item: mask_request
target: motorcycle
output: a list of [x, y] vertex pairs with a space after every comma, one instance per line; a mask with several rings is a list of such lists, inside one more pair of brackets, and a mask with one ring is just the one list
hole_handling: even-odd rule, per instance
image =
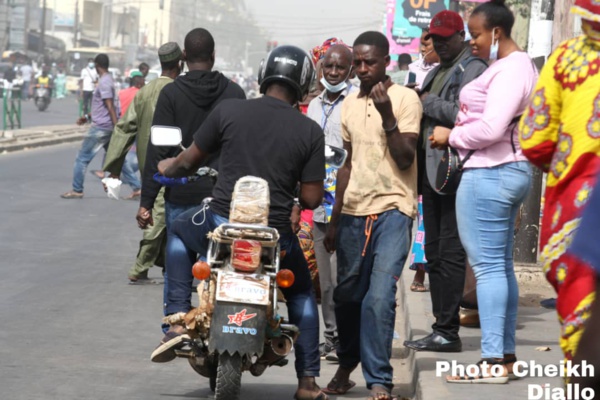
[[[165, 321], [172, 325], [178, 324], [186, 327], [190, 339], [183, 340], [186, 346], [176, 351], [176, 356], [187, 359], [195, 372], [209, 379], [210, 389], [215, 392], [215, 400], [239, 400], [242, 373], [247, 370], [254, 376], [261, 376], [269, 366], [283, 366], [288, 363], [287, 356], [292, 350], [299, 333], [298, 327], [284, 320], [278, 313], [279, 288], [290, 288], [294, 282], [294, 275], [292, 271], [280, 268], [280, 251], [278, 230], [267, 226], [269, 205], [269, 184], [261, 178], [246, 176], [237, 181], [232, 197], [230, 221], [217, 227], [209, 236], [209, 245], [206, 261], [197, 261], [191, 271], [199, 283], [197, 287], [199, 306], [186, 313], [180, 313], [166, 317]], [[151, 141], [156, 146], [181, 146], [181, 131], [176, 127], [152, 126], [151, 131]], [[168, 178], [156, 174], [155, 179], [164, 184], [184, 184], [199, 177], [217, 173], [203, 167], [194, 176], [181, 178]], [[326, 161], [337, 168], [344, 163], [347, 153], [342, 149], [326, 146]]]
[[40, 112], [46, 110], [51, 101], [50, 90], [46, 85], [35, 85], [34, 94], [34, 102], [36, 106]]

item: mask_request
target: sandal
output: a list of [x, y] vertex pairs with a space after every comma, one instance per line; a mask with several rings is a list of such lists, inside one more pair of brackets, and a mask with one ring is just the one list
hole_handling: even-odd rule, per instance
[[515, 364], [517, 361], [517, 359], [515, 355], [507, 357], [506, 358], [505, 356], [503, 362], [508, 372], [508, 376], [509, 380], [519, 380], [520, 378], [521, 377], [515, 375], [513, 371], [514, 362]]
[[83, 192], [70, 191], [60, 195], [61, 198], [66, 199], [82, 199], [84, 195], [83, 196]]
[[340, 383], [334, 376], [329, 383], [326, 388], [322, 389], [324, 393], [332, 395], [343, 395], [356, 385], [355, 381], [349, 380], [345, 383]]
[[[460, 376], [446, 376], [446, 383], [469, 384], [504, 384], [508, 383], [509, 379], [508, 375], [498, 376], [491, 375], [489, 376], [484, 376], [481, 367], [477, 376], [462, 375]], [[490, 365], [502, 365], [506, 371], [504, 361], [497, 361], [497, 360], [488, 358], [480, 360], [477, 364], [479, 366], [485, 362]]]
[[419, 282], [413, 281], [410, 287], [410, 290], [413, 292], [427, 292], [429, 291], [423, 283]]
[[176, 355], [175, 350], [183, 346], [182, 342], [186, 339], [190, 339], [189, 335], [175, 331], [169, 330], [165, 335], [161, 341], [161, 343], [153, 352], [151, 356], [151, 361], [153, 362], [162, 363], [171, 361], [175, 359]]

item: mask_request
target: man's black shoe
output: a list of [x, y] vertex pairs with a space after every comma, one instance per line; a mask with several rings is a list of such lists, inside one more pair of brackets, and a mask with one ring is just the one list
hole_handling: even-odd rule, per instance
[[449, 341], [436, 333], [433, 333], [421, 339], [413, 341], [405, 341], [404, 346], [412, 349], [418, 351], [447, 352], [462, 352], [462, 343], [460, 339]]

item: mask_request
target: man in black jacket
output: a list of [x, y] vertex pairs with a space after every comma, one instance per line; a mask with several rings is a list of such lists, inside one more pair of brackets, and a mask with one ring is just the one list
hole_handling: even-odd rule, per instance
[[[215, 106], [224, 99], [245, 99], [245, 94], [241, 87], [228, 79], [218, 71], [212, 71], [215, 59], [214, 40], [210, 32], [202, 28], [196, 28], [186, 34], [182, 59], [187, 63], [189, 72], [163, 88], [157, 102], [152, 125], [175, 126], [181, 129], [183, 146], [187, 147], [192, 144], [194, 134]], [[158, 170], [157, 166], [161, 160], [177, 156], [182, 151], [176, 147], [156, 147], [149, 143], [144, 169], [140, 205], [136, 218], [141, 229], [153, 224], [152, 208], [161, 188], [161, 184], [153, 180], [153, 176]], [[213, 185], [212, 178], [207, 176], [185, 185], [165, 188], [165, 203], [167, 234], [174, 219], [181, 213], [202, 203], [203, 199], [211, 196]], [[216, 169], [218, 161], [218, 153], [205, 161], [202, 165]], [[167, 289], [167, 278], [165, 274], [165, 294]], [[167, 247], [170, 242], [167, 237]]]
[[487, 67], [483, 60], [472, 57], [470, 48], [466, 42], [463, 21], [458, 13], [451, 11], [442, 11], [434, 16], [431, 22], [429, 35], [433, 40], [434, 47], [441, 60], [441, 64], [430, 72], [423, 83], [421, 97], [423, 105], [423, 117], [417, 155], [419, 167], [419, 188], [423, 198], [423, 218], [425, 229], [425, 253], [429, 270], [430, 291], [432, 303], [432, 311], [436, 320], [432, 327], [433, 332], [422, 339], [404, 342], [405, 346], [418, 351], [457, 352], [462, 351], [462, 344], [458, 334], [459, 330], [459, 309], [462, 296], [465, 278], [466, 256], [459, 238], [455, 210], [455, 194], [442, 195], [435, 190], [435, 177], [438, 164], [444, 152], [430, 147], [428, 139], [436, 125], [453, 128], [459, 109], [459, 96], [461, 88], [479, 76]]

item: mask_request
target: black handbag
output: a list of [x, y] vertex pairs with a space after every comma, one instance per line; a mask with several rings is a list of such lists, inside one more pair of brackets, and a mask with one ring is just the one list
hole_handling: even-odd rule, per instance
[[474, 152], [474, 149], [468, 152], [464, 159], [461, 160], [457, 150], [449, 146], [445, 150], [443, 157], [440, 160], [437, 169], [435, 187], [436, 191], [441, 194], [455, 194], [459, 186], [463, 170], [464, 165]]

